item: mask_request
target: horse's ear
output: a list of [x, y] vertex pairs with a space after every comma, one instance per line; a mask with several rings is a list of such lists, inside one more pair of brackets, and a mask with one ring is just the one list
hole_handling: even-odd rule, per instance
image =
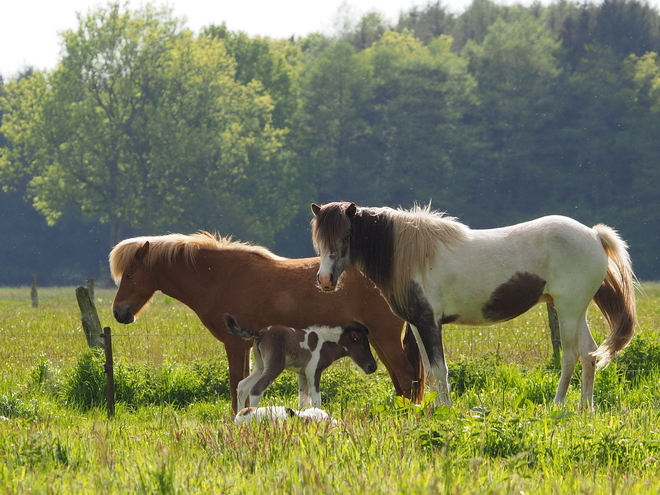
[[357, 206], [355, 203], [351, 203], [346, 210], [346, 213], [349, 218], [354, 218], [357, 212]]
[[318, 216], [319, 213], [321, 208], [320, 206], [314, 203], [311, 204], [311, 209], [314, 215], [314, 216]]
[[141, 263], [147, 254], [150, 246], [149, 241], [146, 241], [143, 245], [143, 246], [138, 249], [135, 254], [135, 259]]

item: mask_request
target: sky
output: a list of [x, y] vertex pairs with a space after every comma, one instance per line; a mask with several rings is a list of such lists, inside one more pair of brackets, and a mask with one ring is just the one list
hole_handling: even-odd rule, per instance
[[[392, 22], [397, 22], [400, 11], [408, 11], [411, 7], [427, 5], [428, 0], [155, 0], [148, 2], [154, 5], [171, 7], [176, 17], [187, 19], [186, 27], [197, 33], [203, 26], [225, 24], [230, 31], [242, 31], [251, 36], [266, 36], [272, 38], [288, 38], [292, 35], [305, 36], [313, 32], [332, 34], [341, 6], [353, 13], [356, 20], [366, 13], [376, 11]], [[0, 74], [6, 79], [13, 77], [29, 66], [43, 71], [55, 69], [61, 57], [61, 32], [78, 27], [77, 13], [85, 15], [98, 8], [107, 6], [108, 2], [96, 0], [7, 0], [0, 9]], [[442, 3], [450, 12], [461, 13], [472, 0], [446, 0]], [[141, 0], [131, 0], [127, 3], [130, 9], [136, 9], [147, 3]]]

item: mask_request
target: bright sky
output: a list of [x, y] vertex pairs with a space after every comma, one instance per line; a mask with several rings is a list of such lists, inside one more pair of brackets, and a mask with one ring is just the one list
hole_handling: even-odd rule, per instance
[[[303, 36], [313, 32], [332, 33], [341, 5], [354, 11], [356, 19], [369, 12], [377, 11], [390, 21], [397, 22], [399, 13], [417, 5], [426, 5], [428, 0], [156, 0], [149, 2], [138, 0], [129, 0], [129, 8], [136, 9], [147, 3], [171, 7], [175, 16], [187, 18], [187, 27], [195, 32], [211, 24], [219, 25], [224, 22], [230, 31], [244, 31], [251, 36], [267, 36], [273, 38], [287, 38], [292, 35]], [[108, 4], [105, 0], [7, 0], [0, 10], [0, 73], [5, 79], [17, 75], [19, 71], [29, 66], [39, 69], [53, 70], [60, 58], [61, 40], [60, 32], [78, 27], [76, 13], [86, 14]], [[446, 0], [442, 3], [451, 11], [457, 13], [462, 12], [472, 0]]]

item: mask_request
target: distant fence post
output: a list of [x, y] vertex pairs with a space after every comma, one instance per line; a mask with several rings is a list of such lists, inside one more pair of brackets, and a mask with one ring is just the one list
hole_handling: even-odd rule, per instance
[[560, 354], [561, 346], [561, 342], [559, 322], [557, 313], [554, 307], [551, 303], [546, 303], [548, 313], [548, 317], [551, 335], [551, 341], [553, 349], [553, 358], [559, 358]]
[[114, 416], [115, 408], [115, 393], [114, 380], [113, 361], [112, 346], [111, 331], [110, 327], [105, 327], [104, 332], [100, 335], [104, 342], [104, 347], [106, 360], [105, 365], [105, 372], [107, 376], [107, 389], [106, 387], [108, 410], [108, 417]]
[[95, 300], [94, 287], [94, 278], [87, 278], [86, 281], [86, 286], [89, 292], [90, 298], [92, 302]]
[[91, 300], [89, 290], [85, 287], [81, 286], [76, 289], [76, 296], [81, 313], [82, 325], [90, 348], [103, 348], [104, 346], [101, 337], [101, 323], [92, 299]]
[[33, 275], [32, 279], [31, 292], [32, 307], [38, 308], [38, 301], [37, 282], [36, 275]]

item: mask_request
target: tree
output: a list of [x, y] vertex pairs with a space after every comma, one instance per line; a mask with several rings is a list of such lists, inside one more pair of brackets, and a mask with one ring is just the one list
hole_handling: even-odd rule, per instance
[[[471, 70], [478, 82], [480, 106], [475, 121], [480, 123], [488, 140], [489, 159], [485, 169], [471, 171], [475, 174], [473, 193], [489, 198], [489, 210], [493, 211], [522, 214], [526, 218], [535, 213], [542, 213], [544, 205], [538, 198], [550, 198], [553, 190], [546, 176], [562, 162], [561, 151], [556, 145], [554, 131], [559, 124], [560, 114], [557, 101], [559, 78], [561, 71], [558, 58], [559, 41], [532, 16], [522, 16], [510, 23], [499, 19], [490, 26], [482, 44], [468, 43], [464, 53], [469, 57]], [[511, 220], [521, 220], [514, 216]]]
[[347, 175], [352, 169], [353, 149], [368, 130], [361, 114], [364, 110], [364, 105], [370, 96], [371, 86], [371, 75], [368, 67], [361, 63], [352, 46], [348, 42], [342, 41], [331, 45], [321, 52], [319, 56], [310, 62], [303, 76], [303, 87], [305, 102], [303, 121], [304, 140], [301, 146], [308, 151], [305, 157], [308, 163], [307, 174], [308, 180], [313, 183], [318, 194], [314, 200], [323, 202], [335, 199], [343, 194], [350, 193], [347, 189], [352, 181]]
[[300, 104], [300, 91], [298, 74], [302, 63], [302, 52], [299, 46], [286, 40], [272, 40], [265, 38], [250, 38], [244, 33], [231, 33], [223, 26], [209, 26], [203, 30], [203, 34], [223, 40], [228, 53], [236, 62], [235, 79], [244, 86], [254, 81], [258, 81], [262, 86], [265, 94], [269, 95], [273, 102], [273, 125], [278, 128], [287, 128], [291, 126], [299, 110]]
[[275, 199], [289, 203], [296, 192], [289, 187], [295, 176], [290, 154], [281, 148], [285, 130], [272, 127], [273, 102], [257, 80], [244, 85], [235, 80], [235, 61], [227, 54], [224, 41], [180, 30], [179, 22], [166, 12], [148, 8], [134, 12], [122, 12], [116, 3], [81, 19], [78, 31], [64, 33], [66, 54], [59, 68], [51, 74], [38, 74], [10, 86], [5, 104], [8, 114], [2, 128], [11, 145], [0, 159], [0, 179], [6, 184], [29, 175], [28, 192], [36, 207], [53, 225], [69, 208], [76, 206], [86, 216], [111, 225], [111, 244], [120, 240], [123, 225], [150, 232], [174, 228], [215, 228], [263, 242], [272, 241], [275, 231], [287, 223], [285, 212], [271, 207]]
[[428, 3], [422, 8], [415, 6], [411, 7], [409, 10], [400, 16], [397, 26], [397, 31], [402, 31], [405, 29], [414, 32], [416, 37], [426, 44], [441, 35], [451, 35], [455, 24], [455, 20], [454, 15], [448, 12], [446, 8], [438, 1]]
[[369, 192], [372, 201], [379, 203], [409, 205], [416, 201], [428, 202], [432, 197], [437, 205], [446, 204], [459, 162], [458, 158], [468, 141], [462, 141], [464, 112], [474, 103], [475, 80], [468, 74], [466, 61], [452, 51], [452, 39], [446, 36], [439, 36], [426, 46], [409, 31], [398, 33], [390, 31], [360, 55], [373, 70], [373, 96], [369, 103], [367, 117], [371, 130], [368, 135], [369, 153], [362, 160], [362, 169], [368, 165], [371, 174], [362, 188]]

